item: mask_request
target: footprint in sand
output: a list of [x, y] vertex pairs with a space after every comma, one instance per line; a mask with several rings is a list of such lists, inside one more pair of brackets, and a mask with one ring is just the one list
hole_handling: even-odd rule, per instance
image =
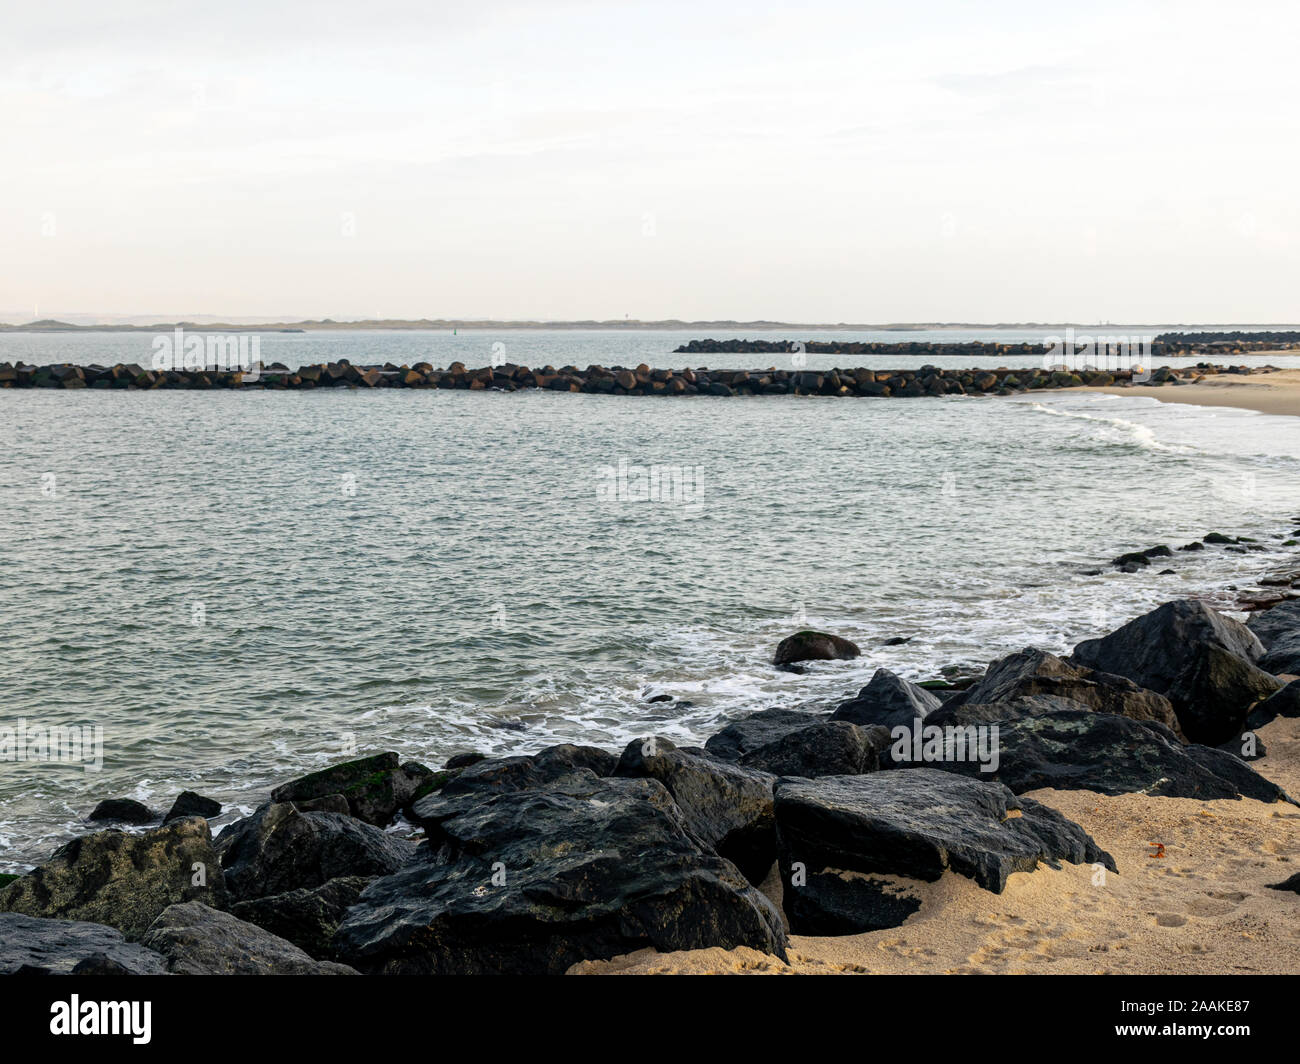
[[1187, 911], [1189, 915], [1201, 917], [1214, 917], [1226, 915], [1236, 909], [1247, 896], [1243, 893], [1232, 891], [1206, 891], [1205, 896], [1192, 899], [1187, 906]]

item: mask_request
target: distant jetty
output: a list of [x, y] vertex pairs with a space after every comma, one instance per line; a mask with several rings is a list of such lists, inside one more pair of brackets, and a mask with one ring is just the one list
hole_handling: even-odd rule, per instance
[[[675, 353], [695, 354], [744, 353], [787, 354], [797, 353], [867, 356], [970, 357], [1041, 356], [1053, 349], [1046, 344], [981, 341], [814, 341], [735, 339], [721, 340], [703, 339], [691, 341], [676, 348]], [[1163, 334], [1152, 339], [1147, 346], [1151, 358], [1183, 357], [1206, 354], [1220, 356], [1257, 352], [1300, 349], [1300, 332], [1278, 333], [1237, 333]], [[1093, 337], [1100, 346], [1103, 336]]]
[[1023, 391], [1088, 386], [1188, 385], [1221, 374], [1249, 375], [1276, 371], [1276, 367], [1223, 366], [1206, 363], [1184, 368], [1161, 367], [1134, 379], [1133, 370], [1067, 372], [1031, 367], [990, 369], [925, 367], [882, 370], [863, 367], [824, 369], [654, 369], [644, 364], [631, 368], [594, 365], [532, 368], [509, 363], [472, 369], [457, 361], [443, 370], [423, 361], [414, 365], [358, 365], [344, 360], [292, 369], [278, 362], [250, 371], [207, 369], [147, 369], [137, 364], [101, 365], [0, 363], [0, 388], [127, 390], [311, 390], [319, 388], [383, 388], [517, 391], [530, 390], [640, 396], [801, 396], [899, 398], [973, 394], [1010, 394]]

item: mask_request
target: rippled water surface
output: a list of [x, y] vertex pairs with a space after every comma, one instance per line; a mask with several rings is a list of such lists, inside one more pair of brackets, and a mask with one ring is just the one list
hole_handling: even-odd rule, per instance
[[[0, 763], [0, 865], [24, 868], [72, 831], [100, 797], [133, 796], [161, 808], [188, 787], [247, 811], [270, 784], [341, 757], [346, 750], [392, 749], [432, 764], [462, 750], [521, 751], [564, 740], [617, 746], [648, 731], [695, 741], [744, 711], [846, 697], [883, 665], [916, 679], [1032, 644], [1060, 651], [1167, 598], [1244, 583], [1288, 553], [1277, 538], [1296, 511], [1300, 420], [1107, 396], [853, 400], [801, 398], [663, 400], [563, 394], [327, 390], [307, 393], [0, 391], [0, 606], [6, 643], [0, 673], [7, 722], [102, 724], [106, 762], [98, 774], [70, 765]], [[668, 354], [687, 334], [509, 334], [510, 361], [678, 365]], [[265, 358], [487, 362], [426, 334], [287, 336], [302, 357], [265, 345]], [[1118, 552], [1164, 542], [1176, 546], [1214, 529], [1261, 536], [1266, 554], [1179, 554], [1174, 573], [1084, 575]], [[147, 336], [0, 336], [0, 359], [120, 361]], [[816, 664], [802, 677], [769, 666], [774, 643], [803, 625], [839, 632], [864, 647], [859, 661]], [[684, 476], [699, 494], [638, 502], [609, 496], [619, 464]]]

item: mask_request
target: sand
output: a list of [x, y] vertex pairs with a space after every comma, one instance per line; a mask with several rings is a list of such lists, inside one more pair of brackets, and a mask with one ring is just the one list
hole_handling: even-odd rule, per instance
[[[1103, 974], [1300, 973], [1300, 895], [1267, 888], [1300, 870], [1300, 808], [1286, 803], [1265, 804], [1251, 799], [1208, 801], [1048, 789], [1029, 793], [1082, 825], [1116, 860], [1120, 874], [1106, 873], [1104, 884], [1095, 883], [1093, 867], [1064, 864], [1059, 872], [1041, 864], [1035, 872], [1012, 874], [1002, 895], [990, 893], [954, 872], [921, 887], [922, 908], [897, 929], [842, 937], [791, 937], [788, 963], [750, 949], [717, 949], [661, 954], [649, 949], [608, 961], [580, 963], [569, 974], [893, 974], [916, 973]], [[1252, 767], [1300, 797], [1300, 720], [1278, 719], [1258, 732], [1269, 754]], [[1153, 843], [1164, 844], [1164, 858], [1151, 857]], [[764, 889], [780, 892], [771, 879]]]
[[1125, 396], [1144, 396], [1167, 402], [1207, 406], [1222, 406], [1280, 415], [1300, 415], [1300, 370], [1293, 369], [1247, 376], [1221, 375], [1204, 378], [1197, 383], [1180, 386], [1173, 385], [1114, 387], [1087, 387], [1059, 389], [1053, 391], [1086, 392]]

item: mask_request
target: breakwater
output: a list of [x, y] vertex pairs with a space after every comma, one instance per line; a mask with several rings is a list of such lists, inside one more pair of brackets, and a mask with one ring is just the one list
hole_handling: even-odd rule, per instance
[[[744, 353], [792, 354], [797, 353], [872, 356], [947, 357], [1001, 358], [1007, 356], [1042, 356], [1059, 349], [1058, 345], [972, 341], [950, 342], [926, 341], [811, 341], [731, 339], [725, 340], [704, 339], [691, 341], [676, 348], [675, 353], [697, 354]], [[1210, 355], [1221, 356], [1268, 351], [1300, 349], [1300, 334], [1258, 334], [1259, 338], [1248, 339], [1234, 333], [1229, 339], [1217, 338], [1221, 334], [1161, 334], [1142, 347], [1144, 357], [1153, 359]], [[1094, 342], [1101, 348], [1107, 336], [1086, 337], [1080, 334], [1077, 343]], [[1136, 348], [1137, 337], [1111, 337], [1112, 346], [1132, 340]]]
[[1162, 367], [1134, 377], [1133, 371], [1050, 371], [1040, 368], [921, 368], [886, 370], [857, 367], [841, 369], [654, 369], [644, 364], [631, 368], [594, 365], [532, 368], [511, 363], [470, 369], [459, 361], [440, 369], [424, 361], [413, 365], [358, 365], [342, 360], [291, 369], [279, 362], [249, 370], [211, 368], [147, 369], [137, 364], [96, 365], [0, 363], [0, 388], [34, 388], [75, 390], [236, 389], [395, 388], [517, 391], [531, 389], [598, 394], [678, 396], [803, 395], [888, 398], [975, 394], [1008, 394], [1021, 391], [1086, 386], [1192, 384], [1205, 377], [1226, 374], [1249, 375], [1276, 371], [1276, 367], [1223, 366], [1205, 363], [1183, 368]]

